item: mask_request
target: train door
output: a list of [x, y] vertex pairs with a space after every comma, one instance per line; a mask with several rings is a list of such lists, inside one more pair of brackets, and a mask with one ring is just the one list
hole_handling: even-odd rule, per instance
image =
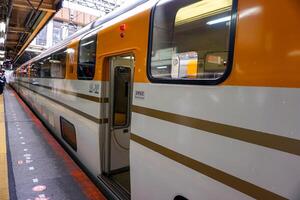
[[109, 103], [110, 109], [109, 116], [110, 120], [110, 127], [108, 135], [108, 140], [106, 156], [107, 158], [107, 174], [109, 178], [120, 186], [124, 189], [129, 193], [130, 191], [130, 181], [129, 158], [130, 129], [131, 117], [131, 109], [133, 80], [134, 58], [133, 54], [126, 54], [109, 58], [110, 76], [109, 90], [110, 96], [109, 94], [110, 99]]

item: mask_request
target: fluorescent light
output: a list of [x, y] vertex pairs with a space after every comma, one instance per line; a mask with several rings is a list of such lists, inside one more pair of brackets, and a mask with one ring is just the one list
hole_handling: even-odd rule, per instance
[[219, 23], [226, 22], [231, 20], [231, 16], [225, 16], [227, 17], [218, 18], [218, 19], [207, 22], [208, 25], [211, 25]]
[[4, 55], [0, 55], [0, 58], [4, 58]]
[[0, 61], [0, 65], [3, 65], [4, 61]]
[[5, 39], [3, 38], [5, 37], [0, 37], [0, 44], [4, 44]]
[[126, 56], [121, 58], [131, 60], [132, 58], [132, 56]]
[[161, 66], [157, 67], [157, 69], [166, 69], [168, 67], [166, 66]]
[[0, 54], [5, 54], [5, 51], [0, 50]]
[[25, 51], [30, 52], [41, 53], [44, 51], [36, 49], [26, 48]]
[[177, 26], [195, 21], [209, 17], [218, 15], [219, 14], [230, 11], [232, 6], [232, 0], [202, 0], [184, 7], [178, 10], [175, 20], [175, 26]]
[[0, 22], [0, 32], [6, 32], [6, 24], [4, 22]]
[[58, 60], [49, 60], [50, 63], [58, 64], [62, 62]]
[[81, 45], [82, 47], [90, 44], [94, 42], [94, 40], [93, 40], [91, 41], [90, 41]]

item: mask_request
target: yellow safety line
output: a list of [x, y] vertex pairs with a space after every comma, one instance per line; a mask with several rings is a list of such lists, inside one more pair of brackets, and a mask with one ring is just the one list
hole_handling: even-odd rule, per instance
[[5, 121], [4, 104], [3, 95], [4, 94], [0, 95], [0, 199], [3, 200], [9, 200], [9, 195], [8, 176], [7, 159], [6, 140], [6, 132]]

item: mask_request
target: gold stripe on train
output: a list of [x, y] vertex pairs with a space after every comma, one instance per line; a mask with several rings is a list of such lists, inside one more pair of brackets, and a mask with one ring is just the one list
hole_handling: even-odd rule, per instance
[[279, 195], [258, 186], [222, 171], [200, 162], [184, 155], [162, 146], [158, 144], [152, 142], [135, 134], [131, 133], [131, 140], [140, 144], [162, 155], [167, 157], [172, 160], [181, 164], [196, 171], [213, 179], [228, 186], [256, 199], [264, 199], [282, 200], [287, 199]]
[[134, 105], [132, 107], [132, 111], [141, 114], [170, 122], [181, 125], [212, 133], [226, 137], [258, 145], [281, 151], [300, 156], [300, 140], [272, 134], [253, 130], [219, 123], [190, 117], [162, 111]]
[[39, 84], [35, 84], [25, 81], [19, 80], [17, 81], [32, 85], [37, 87], [41, 87], [46, 89], [54, 91], [58, 91], [65, 94], [71, 95], [88, 100], [99, 103], [108, 103], [109, 101], [109, 99], [104, 97], [101, 98], [93, 96], [80, 93], [78, 93], [66, 90], [55, 88], [52, 87]]
[[104, 124], [108, 123], [108, 119], [106, 118], [104, 118], [100, 119], [90, 115], [86, 113], [72, 107], [57, 100], [50, 98], [49, 97], [34, 90], [20, 83], [18, 85], [31, 91], [49, 100], [54, 102], [55, 103], [60, 105], [67, 109], [72, 111], [73, 112], [86, 118], [96, 123], [100, 124]]

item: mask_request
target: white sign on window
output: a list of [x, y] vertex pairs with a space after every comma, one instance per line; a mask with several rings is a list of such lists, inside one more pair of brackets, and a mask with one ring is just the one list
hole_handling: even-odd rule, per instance
[[172, 64], [171, 77], [174, 78], [180, 78], [195, 77], [197, 76], [197, 72], [198, 56], [197, 52], [185, 52], [183, 53], [177, 53], [173, 54], [172, 60]]

